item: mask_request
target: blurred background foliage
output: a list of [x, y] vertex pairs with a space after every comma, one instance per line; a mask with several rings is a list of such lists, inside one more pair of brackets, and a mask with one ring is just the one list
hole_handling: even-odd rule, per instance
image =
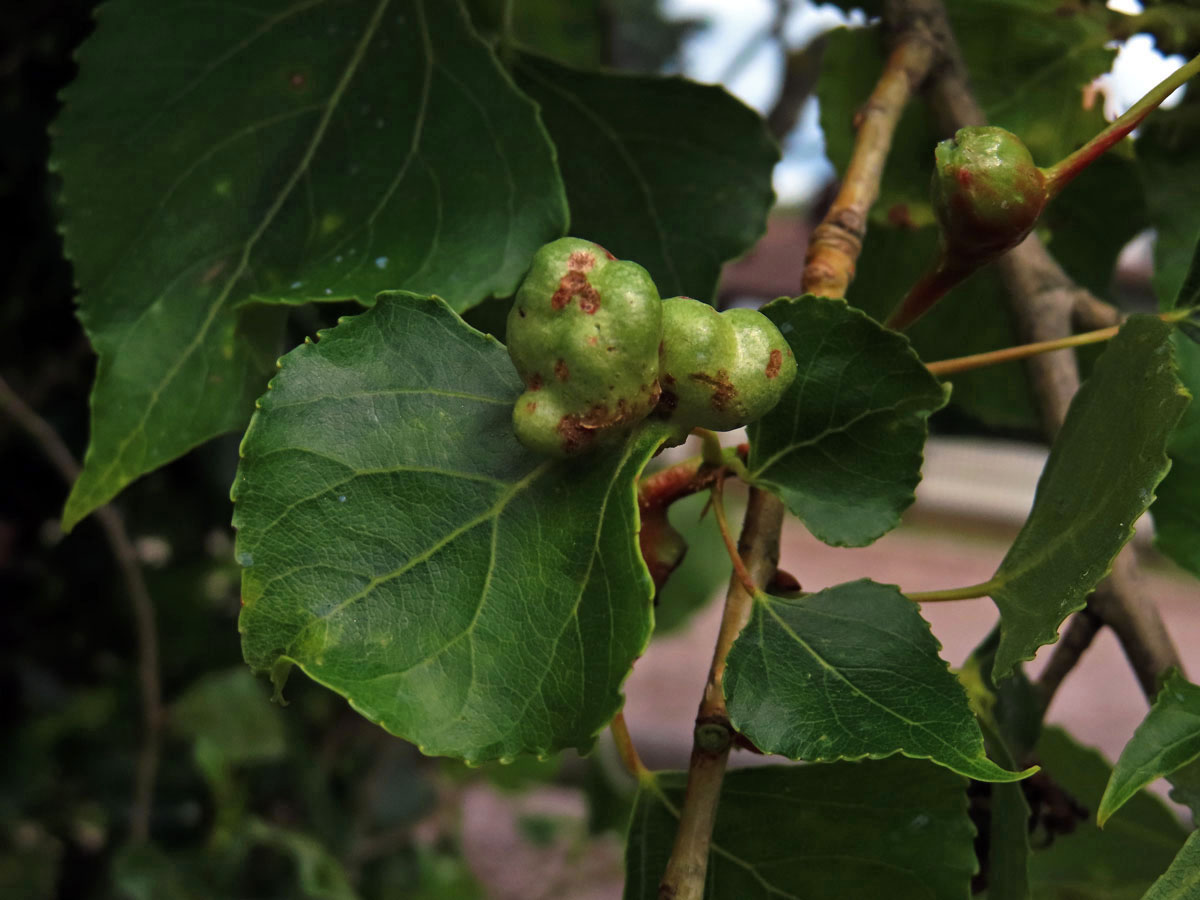
[[[514, 818], [520, 840], [535, 850], [554, 845], [572, 859], [592, 834], [625, 827], [632, 794], [607, 754], [470, 769], [456, 763], [429, 759], [365, 721], [336, 696], [297, 677], [288, 686], [289, 709], [265, 702], [271, 691], [244, 668], [237, 637], [239, 571], [233, 559], [228, 494], [237, 460], [237, 436], [216, 440], [137, 482], [119, 501], [156, 605], [165, 722], [161, 766], [150, 816], [151, 844], [128, 841], [134, 772], [142, 727], [134, 622], [119, 572], [94, 516], [63, 539], [57, 521], [67, 486], [12, 422], [0, 415], [0, 702], [0, 897], [10, 900], [53, 898], [396, 898], [464, 900], [489, 894], [464, 853], [462, 799], [481, 783], [500, 793], [536, 784], [564, 785], [587, 798], [587, 823], [579, 828], [555, 809], [528, 809]], [[74, 316], [72, 275], [56, 231], [56, 185], [46, 166], [58, 92], [74, 76], [73, 50], [93, 29], [93, 0], [47, 0], [0, 6], [0, 201], [13, 228], [0, 246], [0, 375], [61, 435], [78, 459], [86, 443], [94, 356]], [[686, 42], [705, 26], [679, 2], [669, 17], [655, 0], [524, 0], [516, 5], [513, 32], [521, 43], [563, 62], [644, 71], [684, 70]], [[853, 37], [804, 51], [793, 34], [788, 53], [776, 52], [777, 96], [767, 114], [781, 141], [811, 156], [815, 119], [816, 66], [824, 48], [831, 71], [854, 66]], [[660, 633], [679, 628], [727, 574], [718, 537], [700, 518], [705, 499], [698, 496], [672, 509], [671, 521], [688, 539], [693, 551], [659, 600]], [[926, 256], [911, 249], [933, 235], [889, 207], [871, 235], [856, 291], [888, 300], [898, 280], [886, 257], [920, 263]], [[963, 409], [937, 423], [943, 429], [1027, 434], [1032, 420], [1024, 392], [1014, 398], [984, 379], [959, 391]], [[1149, 178], [1109, 212], [1123, 216], [1121, 242], [1146, 223], [1186, 219], [1178, 231], [1190, 235], [1194, 210], [1158, 190], [1168, 179]], [[1147, 132], [1149, 164], [1194, 165], [1194, 145], [1176, 136], [1193, 132], [1200, 91]], [[1096, 249], [1069, 246], [1071, 221], [1063, 221], [1061, 253], [1089, 287], [1108, 288], [1119, 242], [1102, 247], [1108, 268], [1091, 266]], [[721, 63], [732, 79], [763, 49], [788, 37], [781, 17]], [[288, 338], [293, 345], [350, 309], [330, 306], [295, 309]], [[502, 0], [466, 0], [480, 33], [493, 37], [501, 29]], [[484, 303], [468, 317], [481, 328], [500, 330], [505, 303]], [[1169, 51], [1195, 53], [1200, 29], [1184, 33], [1162, 28]], [[1187, 4], [1157, 3], [1148, 12], [1185, 24]], [[753, 292], [732, 271], [723, 301], [738, 302]], [[791, 221], [821, 210], [817, 182], [804, 199]], [[1089, 219], [1091, 210], [1067, 207], [1066, 218]], [[795, 262], [796, 235], [787, 232], [786, 257]], [[828, 179], [828, 164], [817, 159], [815, 178]], [[755, 265], [772, 266], [769, 246]]]
[[[296, 677], [289, 685], [287, 710], [268, 702], [270, 689], [243, 666], [238, 639], [239, 571], [233, 559], [228, 492], [237, 459], [237, 436], [217, 440], [141, 480], [121, 498], [121, 511], [138, 551], [157, 612], [165, 715], [162, 758], [150, 819], [151, 844], [129, 844], [131, 789], [142, 727], [134, 624], [121, 576], [94, 516], [64, 539], [57, 524], [67, 485], [8, 418], [0, 416], [0, 671], [0, 897], [10, 900], [53, 898], [396, 898], [465, 900], [485, 894], [462, 858], [458, 805], [462, 792], [480, 781], [508, 790], [555, 778], [594, 788], [598, 829], [620, 823], [625, 806], [599, 765], [534, 761], [472, 770], [454, 762], [429, 760], [359, 717], [339, 698]], [[0, 372], [15, 392], [51, 424], [79, 459], [88, 437], [88, 395], [95, 359], [74, 314], [72, 273], [56, 230], [56, 183], [47, 169], [49, 128], [57, 110], [57, 93], [74, 77], [73, 51], [94, 27], [92, 0], [3, 4], [0, 20], [0, 200], [12, 229], [0, 246]], [[521, 41], [559, 59], [655, 71], [673, 57], [690, 24], [665, 20], [651, 0], [622, 0], [610, 3], [525, 2], [515, 24]], [[289, 337], [294, 344], [349, 310], [330, 307], [297, 310]], [[523, 839], [536, 845], [559, 841], [562, 823], [553, 816], [533, 815], [518, 819]], [[499, 26], [497, 0], [471, 0], [472, 10], [484, 34]]]

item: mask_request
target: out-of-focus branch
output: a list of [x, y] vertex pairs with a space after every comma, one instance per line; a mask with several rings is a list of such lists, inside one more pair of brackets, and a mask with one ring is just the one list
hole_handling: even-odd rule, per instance
[[803, 278], [805, 291], [829, 297], [842, 297], [853, 277], [865, 234], [868, 214], [878, 196], [882, 174], [896, 126], [908, 100], [924, 80], [934, 60], [936, 48], [923, 29], [913, 29], [894, 45], [884, 71], [871, 95], [856, 117], [857, 132], [854, 152], [832, 207], [810, 237]]
[[[1089, 300], [1081, 301], [1082, 289], [1061, 269], [1035, 235], [1031, 235], [1023, 243], [997, 261], [1022, 340], [1030, 342], [1062, 339], [1072, 333], [1073, 320], [1085, 306], [1089, 315], [1098, 315], [1101, 308]], [[1115, 561], [1112, 573], [1089, 598], [1089, 609], [1115, 632], [1144, 692], [1152, 698], [1158, 677], [1167, 667], [1179, 665], [1178, 653], [1150, 599], [1137, 596], [1132, 547], [1127, 547]], [[942, 63], [930, 79], [929, 97], [943, 129], [948, 134], [963, 126], [986, 124], [986, 119], [970, 90], [965, 70], [940, 0], [896, 0], [926, 18], [929, 29], [943, 40]], [[1030, 358], [1026, 361], [1047, 440], [1052, 442], [1064, 420], [1071, 401], [1081, 382], [1073, 351], [1063, 350]], [[1067, 672], [1054, 675], [1061, 680]]]
[[[135, 780], [130, 817], [130, 837], [135, 842], [143, 842], [148, 838], [150, 814], [159, 761], [161, 722], [161, 697], [158, 644], [155, 608], [144, 580], [136, 550], [126, 531], [120, 515], [112, 505], [106, 505], [95, 512], [125, 584], [135, 624], [143, 722], [143, 734], [135, 772]], [[17, 395], [4, 379], [0, 377], [0, 406], [29, 437], [70, 486], [78, 477], [79, 467], [69, 450], [52, 427]]]
[[824, 36], [817, 38], [801, 49], [788, 51], [785, 56], [785, 67], [779, 95], [766, 117], [768, 128], [778, 141], [782, 142], [795, 128], [804, 105], [811, 95], [818, 82], [826, 43]]

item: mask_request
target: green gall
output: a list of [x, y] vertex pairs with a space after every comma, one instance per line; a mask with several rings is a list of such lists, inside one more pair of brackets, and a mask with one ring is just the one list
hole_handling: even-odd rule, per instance
[[948, 253], [989, 259], [1014, 247], [1031, 231], [1048, 200], [1044, 172], [1034, 164], [1029, 151], [1017, 136], [998, 126], [962, 127], [952, 139], [940, 142], [935, 149], [935, 168], [932, 185], [932, 201]]
[[594, 242], [565, 237], [542, 247], [534, 256], [532, 266], [517, 293], [506, 324], [509, 356], [527, 389], [514, 404], [513, 423], [516, 436], [527, 448], [548, 455], [566, 458], [622, 438], [655, 407], [659, 397], [658, 348], [661, 331], [662, 304], [649, 274], [636, 263], [618, 260]]
[[705, 303], [683, 296], [663, 301], [663, 336], [659, 373], [662, 390], [658, 411], [664, 418], [678, 425], [681, 434], [697, 426], [723, 432], [751, 423], [771, 411], [795, 377], [797, 365], [790, 347], [772, 321], [754, 309], [732, 309], [721, 314]]

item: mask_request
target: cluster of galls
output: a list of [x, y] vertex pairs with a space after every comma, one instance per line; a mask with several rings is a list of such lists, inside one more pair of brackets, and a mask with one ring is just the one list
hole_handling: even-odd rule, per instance
[[516, 436], [527, 448], [554, 457], [571, 457], [597, 447], [618, 443], [651, 414], [669, 423], [680, 441], [696, 426], [721, 431], [748, 425], [774, 407], [796, 374], [796, 363], [788, 344], [773, 323], [755, 310], [735, 309], [721, 314], [706, 304], [683, 296], [662, 300], [647, 272], [635, 263], [616, 259], [596, 243], [565, 237], [540, 248], [516, 297], [508, 319], [507, 336], [509, 354], [526, 387], [514, 406], [513, 421]]

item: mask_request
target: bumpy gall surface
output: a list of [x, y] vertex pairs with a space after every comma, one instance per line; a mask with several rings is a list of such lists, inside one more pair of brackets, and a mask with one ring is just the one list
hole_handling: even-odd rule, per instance
[[796, 363], [791, 349], [775, 325], [761, 313], [750, 309], [734, 309], [721, 313], [706, 304], [690, 298], [678, 297], [663, 301], [663, 333], [659, 374], [662, 391], [658, 413], [677, 426], [681, 434], [697, 426], [723, 432], [751, 423], [769, 412], [778, 402], [796, 375]]
[[932, 185], [932, 200], [948, 252], [991, 258], [1017, 245], [1032, 229], [1047, 202], [1044, 173], [1034, 163], [1029, 151], [1017, 136], [998, 126], [961, 128], [952, 139], [940, 142], [935, 149], [935, 168]]
[[509, 354], [527, 389], [514, 405], [513, 422], [517, 438], [528, 448], [550, 456], [570, 457], [623, 437], [654, 408], [659, 398], [658, 355], [663, 306], [648, 272], [635, 263], [617, 260], [597, 244], [576, 238], [563, 238], [541, 247], [516, 297], [508, 318], [507, 335]]

